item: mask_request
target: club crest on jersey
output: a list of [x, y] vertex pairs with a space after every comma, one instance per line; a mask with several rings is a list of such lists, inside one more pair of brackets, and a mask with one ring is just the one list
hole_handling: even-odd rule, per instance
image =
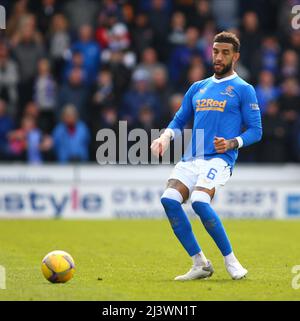
[[208, 89], [206, 88], [202, 88], [198, 91], [201, 93], [206, 93], [204, 92]]
[[231, 97], [232, 97], [236, 96], [233, 94], [233, 91], [234, 87], [230, 85], [226, 87], [225, 92], [224, 92], [219, 93], [223, 95], [227, 95]]

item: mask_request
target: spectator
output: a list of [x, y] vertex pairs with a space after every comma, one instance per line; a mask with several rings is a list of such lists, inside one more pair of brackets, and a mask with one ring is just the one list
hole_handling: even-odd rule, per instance
[[61, 76], [59, 72], [63, 69], [64, 62], [65, 56], [67, 53], [68, 48], [69, 50], [71, 40], [68, 31], [68, 24], [66, 18], [61, 14], [57, 14], [52, 17], [51, 27], [49, 31], [49, 50], [51, 59], [53, 63], [54, 76], [55, 76], [57, 80], [61, 80]]
[[213, 16], [211, 10], [211, 6], [208, 0], [197, 0], [199, 1], [194, 1], [195, 5], [195, 7], [188, 21], [190, 25], [195, 27], [199, 29], [200, 31], [204, 30], [205, 26], [208, 22], [213, 20]]
[[119, 51], [113, 51], [111, 54], [110, 58], [105, 64], [105, 68], [107, 68], [111, 71], [113, 78], [114, 91], [115, 95], [116, 103], [120, 104], [123, 96], [125, 92], [128, 88], [130, 83], [131, 75], [131, 71], [126, 65], [124, 62], [124, 56], [123, 52]]
[[40, 110], [37, 105], [34, 101], [29, 101], [25, 106], [23, 116], [24, 119], [24, 116], [28, 116], [35, 119], [36, 123], [38, 123], [39, 122]]
[[84, 65], [84, 59], [82, 53], [79, 51], [75, 51], [71, 53], [69, 54], [71, 54], [66, 61], [64, 70], [63, 71], [63, 77], [62, 75], [63, 82], [65, 82], [69, 80], [70, 74], [74, 68], [80, 69], [82, 74], [83, 82], [86, 84], [88, 84], [88, 75], [86, 69]]
[[199, 65], [193, 66], [193, 65], [189, 68], [187, 76], [187, 86], [184, 90], [185, 93], [191, 85], [195, 82], [196, 82], [205, 78], [205, 69], [203, 65]]
[[117, 24], [117, 18], [118, 17], [109, 15], [107, 16], [102, 12], [101, 11], [98, 17], [98, 23], [95, 34], [95, 38], [99, 45], [102, 49], [108, 48], [109, 40], [109, 32], [113, 25]]
[[119, 22], [112, 26], [112, 27], [108, 35], [108, 48], [111, 50], [125, 50], [129, 48], [130, 44], [130, 39], [128, 30], [126, 25], [122, 23]]
[[133, 42], [133, 47], [135, 51], [137, 54], [138, 58], [140, 58], [142, 53], [145, 49], [149, 47], [153, 44], [153, 40], [154, 34], [149, 24], [149, 20], [148, 16], [144, 13], [137, 13], [135, 20], [135, 24], [133, 29], [131, 33]]
[[40, 44], [43, 43], [44, 38], [43, 37], [42, 33], [37, 29], [37, 19], [35, 15], [30, 13], [31, 14], [28, 13], [20, 18], [16, 32], [15, 32], [13, 36], [12, 34], [11, 43], [14, 48], [22, 39], [22, 35], [24, 30], [27, 29], [31, 31], [33, 41]]
[[35, 29], [30, 25], [26, 25], [21, 32], [20, 40], [16, 46], [13, 50], [13, 54], [17, 61], [20, 73], [20, 80], [19, 93], [21, 109], [28, 101], [32, 100], [33, 90], [33, 86], [36, 73], [37, 69], [37, 61], [43, 57], [44, 53], [43, 46], [34, 38], [35, 33]]
[[171, 29], [168, 36], [168, 40], [171, 52], [175, 47], [184, 45], [186, 41], [186, 35], [185, 31], [186, 25], [186, 20], [185, 15], [181, 12], [176, 12], [172, 15], [171, 22]]
[[66, 105], [63, 109], [61, 122], [54, 128], [53, 135], [53, 140], [54, 148], [56, 155], [57, 159], [60, 163], [75, 162], [87, 161], [89, 154], [90, 134], [87, 127], [84, 122], [79, 119], [76, 107], [72, 105]]
[[[118, 136], [119, 124], [118, 113], [117, 108], [113, 105], [107, 105], [102, 108], [96, 116], [95, 115], [91, 121], [92, 134], [94, 138], [95, 137], [96, 137], [99, 130], [102, 129], [110, 129], [114, 131], [116, 135], [117, 138]], [[99, 145], [95, 138], [92, 143], [92, 149], [93, 155], [95, 155], [99, 146]], [[117, 146], [116, 147], [116, 152], [118, 156], [118, 139], [116, 142]]]
[[98, 122], [97, 131], [100, 127], [102, 128], [106, 128], [113, 129], [116, 133], [118, 130], [118, 114], [116, 108], [112, 105], [108, 105], [108, 106], [103, 108], [100, 115], [100, 122]]
[[[257, 65], [257, 53], [260, 47], [262, 36], [259, 28], [259, 24], [257, 14], [254, 12], [250, 11], [245, 13], [243, 17], [242, 24], [242, 29], [240, 37], [241, 45], [241, 61], [244, 65], [248, 66], [250, 71], [256, 71]], [[253, 78], [255, 79], [255, 74]]]
[[20, 128], [13, 131], [8, 134], [9, 142], [9, 149], [10, 155], [13, 160], [23, 160], [27, 161], [32, 164], [42, 163], [42, 154], [41, 150], [42, 136], [41, 131], [37, 127], [35, 118], [27, 115], [22, 118], [22, 119]]
[[97, 84], [93, 90], [92, 97], [90, 105], [89, 117], [88, 122], [92, 128], [96, 128], [95, 134], [99, 128], [99, 123], [103, 110], [104, 109], [111, 106], [114, 106], [115, 102], [115, 97], [113, 81], [112, 74], [109, 69], [105, 69], [98, 73]]
[[123, 17], [122, 10], [122, 9], [118, 1], [112, 0], [103, 0], [100, 6], [100, 15], [104, 16], [105, 17], [109, 16], [112, 17], [112, 16], [116, 18], [116, 20], [121, 21]]
[[213, 73], [213, 71], [211, 65], [211, 55], [213, 47], [213, 40], [216, 33], [216, 30], [215, 25], [213, 21], [208, 21], [204, 27], [203, 33], [202, 33], [201, 37], [198, 42], [197, 45], [202, 55], [203, 60], [207, 67], [211, 68], [211, 73]]
[[297, 119], [300, 112], [300, 101], [299, 86], [299, 82], [294, 78], [288, 78], [283, 82], [282, 87], [282, 93], [279, 98], [279, 103], [282, 114], [285, 119], [286, 120], [291, 123], [294, 123]]
[[12, 131], [14, 128], [14, 122], [12, 118], [8, 115], [7, 110], [7, 104], [4, 100], [0, 99], [0, 159], [3, 160], [8, 160], [9, 158], [9, 154], [8, 137], [8, 133]]
[[153, 111], [155, 116], [155, 120], [159, 119], [161, 112], [161, 108], [158, 97], [150, 89], [150, 75], [146, 71], [142, 70], [137, 70], [133, 75], [133, 89], [126, 93], [124, 97], [121, 113], [122, 118], [128, 121], [130, 126], [134, 126], [138, 118], [139, 112], [142, 107], [146, 105], [150, 107]]
[[193, 83], [200, 80], [204, 79], [206, 74], [206, 70], [202, 59], [198, 56], [193, 56], [191, 59], [189, 64], [183, 71], [180, 78], [180, 81], [177, 87], [177, 90], [183, 93], [185, 93], [192, 84]]
[[71, 72], [67, 83], [63, 84], [60, 91], [58, 100], [59, 112], [63, 106], [67, 104], [71, 104], [75, 106], [79, 114], [82, 119], [86, 120], [88, 116], [86, 110], [86, 105], [88, 101], [88, 97], [89, 91], [88, 87], [85, 85], [82, 72], [79, 67], [74, 67]]
[[300, 31], [298, 30], [293, 30], [292, 32], [291, 30], [289, 41], [289, 49], [292, 49], [296, 51], [299, 57], [300, 53]]
[[165, 45], [167, 41], [169, 21], [169, 14], [166, 5], [165, 0], [151, 0], [151, 8], [149, 12], [149, 19], [150, 25], [153, 31], [153, 45], [157, 52], [161, 60], [165, 60], [167, 55], [167, 49]]
[[266, 110], [265, 114], [263, 117], [264, 130], [264, 134], [261, 142], [259, 145], [260, 156], [259, 160], [263, 162], [270, 162], [268, 163], [277, 162], [284, 162], [286, 158], [286, 146], [287, 124], [285, 120], [281, 116], [279, 111], [279, 107], [276, 101], [269, 101]]
[[280, 71], [280, 75], [283, 79], [291, 77], [295, 77], [299, 79], [300, 73], [299, 57], [298, 56], [296, 52], [296, 51], [290, 49], [283, 52], [282, 59], [281, 67]]
[[10, 115], [15, 115], [16, 111], [16, 107], [18, 99], [18, 95], [17, 86], [19, 77], [16, 63], [10, 58], [8, 48], [4, 43], [0, 44], [0, 98], [6, 100], [8, 103], [9, 110], [8, 111]]
[[299, 116], [300, 106], [299, 83], [295, 78], [288, 78], [283, 82], [282, 89], [282, 93], [278, 100], [280, 108], [281, 113], [284, 120], [286, 121], [288, 126], [286, 138], [287, 156], [286, 160], [290, 162], [294, 162], [297, 160], [297, 156], [295, 155], [294, 136], [294, 132], [293, 130], [296, 124], [296, 122]]
[[142, 106], [138, 115], [137, 126], [135, 127], [143, 129], [147, 132], [149, 138], [151, 134], [151, 129], [158, 128], [158, 124], [155, 121], [155, 116], [152, 109], [146, 105], [144, 106]]
[[212, 3], [212, 12], [214, 16], [218, 30], [224, 30], [236, 27], [238, 23], [237, 14], [238, 16], [238, 0], [213, 0]]
[[90, 85], [96, 80], [97, 73], [99, 69], [100, 65], [100, 48], [98, 44], [93, 39], [93, 30], [91, 25], [81, 25], [79, 32], [79, 40], [73, 44], [72, 48], [72, 52], [81, 52], [83, 58], [85, 71], [87, 75], [87, 80]]
[[260, 66], [257, 66], [255, 70], [253, 70], [256, 74], [258, 69], [267, 70], [268, 70], [274, 74], [278, 72], [279, 59], [280, 49], [277, 39], [273, 36], [266, 36], [262, 41], [261, 48], [257, 53], [256, 61], [260, 63]]
[[153, 80], [152, 78], [154, 92], [159, 96], [161, 103], [163, 106], [167, 106], [168, 102], [168, 99], [172, 92], [173, 91], [170, 83], [168, 77], [168, 73], [164, 66], [157, 66], [153, 71]]
[[154, 71], [158, 68], [165, 69], [164, 65], [158, 62], [157, 53], [154, 48], [150, 47], [148, 48], [147, 48], [143, 51], [142, 56], [141, 62], [136, 66], [135, 70], [143, 70], [147, 72], [149, 74], [151, 83], [153, 84], [153, 75]]
[[259, 82], [255, 89], [256, 89], [256, 93], [259, 105], [261, 112], [262, 116], [266, 111], [267, 107], [269, 103], [270, 102], [277, 99], [279, 97], [280, 91], [274, 84], [275, 80], [273, 75], [270, 71], [266, 70], [262, 70], [259, 76]]
[[49, 31], [52, 18], [58, 13], [59, 7], [59, 3], [55, 0], [42, 0], [40, 4], [37, 9], [38, 27], [40, 31], [44, 34], [45, 34]]
[[95, 87], [92, 99], [92, 103], [94, 107], [100, 110], [104, 105], [113, 105], [114, 103], [114, 89], [113, 84], [112, 73], [107, 69], [102, 69], [104, 70], [100, 71], [98, 75], [96, 87]]
[[180, 75], [184, 69], [189, 63], [192, 56], [197, 55], [201, 56], [201, 53], [197, 45], [198, 41], [199, 34], [197, 29], [193, 27], [189, 27], [186, 32], [186, 45], [178, 47], [171, 53], [170, 62], [170, 76], [176, 84], [179, 80]]
[[84, 25], [94, 26], [96, 21], [97, 16], [99, 11], [99, 6], [95, 0], [68, 0], [64, 5], [62, 10], [68, 21], [69, 21], [71, 30], [73, 33], [77, 33], [80, 28]]
[[38, 63], [38, 75], [35, 82], [34, 91], [34, 99], [40, 111], [40, 121], [39, 123], [40, 127], [44, 132], [49, 134], [52, 130], [54, 126], [55, 118], [55, 113], [57, 105], [57, 91], [56, 84], [50, 70], [50, 65], [48, 59], [41, 59]]
[[28, 0], [18, 0], [14, 5], [12, 14], [9, 18], [7, 25], [6, 33], [7, 35], [10, 39], [15, 35], [19, 28], [19, 24], [22, 18], [28, 14], [28, 10], [27, 6], [28, 4]]
[[250, 82], [251, 75], [250, 72], [245, 65], [242, 64], [240, 60], [236, 63], [235, 68], [235, 70], [239, 76], [243, 79], [248, 82]]
[[103, 61], [108, 61], [111, 57], [113, 53], [117, 51], [119, 52], [121, 51], [123, 55], [123, 63], [129, 68], [133, 68], [136, 63], [136, 56], [133, 52], [129, 50], [130, 43], [129, 34], [126, 26], [122, 23], [116, 23], [111, 29], [108, 34], [108, 48], [103, 51], [102, 58]]
[[176, 113], [179, 109], [181, 106], [183, 98], [183, 95], [180, 93], [176, 93], [171, 96], [170, 95], [169, 104], [169, 109], [170, 117], [174, 117]]

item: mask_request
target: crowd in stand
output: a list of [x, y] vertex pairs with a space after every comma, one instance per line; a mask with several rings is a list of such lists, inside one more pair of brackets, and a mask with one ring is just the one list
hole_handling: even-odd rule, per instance
[[52, 162], [95, 161], [96, 150], [99, 144], [96, 140], [96, 132], [103, 127], [118, 130], [118, 120], [128, 120], [128, 128], [143, 128], [148, 131], [152, 128], [165, 128], [180, 106], [184, 94], [192, 83], [212, 75], [211, 59], [212, 39], [217, 32], [227, 30], [235, 32], [241, 41], [241, 58], [236, 68], [237, 74], [255, 86], [262, 116], [264, 132], [262, 141], [256, 145], [240, 151], [240, 162], [300, 162], [300, 30], [293, 30], [291, 26], [291, 7], [298, 1], [290, 0], [251, 0], [138, 0], [134, 1], [118, 0], [20, 0], [16, 1], [2, 0], [7, 12], [6, 30], [1, 32], [0, 45], [0, 161], [22, 161], [30, 163]]

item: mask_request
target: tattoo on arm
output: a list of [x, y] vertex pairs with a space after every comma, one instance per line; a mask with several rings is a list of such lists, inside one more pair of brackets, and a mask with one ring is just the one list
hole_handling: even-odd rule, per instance
[[239, 145], [237, 140], [235, 137], [234, 139], [230, 139], [228, 140], [229, 144], [229, 148], [230, 150], [238, 148], [238, 144]]

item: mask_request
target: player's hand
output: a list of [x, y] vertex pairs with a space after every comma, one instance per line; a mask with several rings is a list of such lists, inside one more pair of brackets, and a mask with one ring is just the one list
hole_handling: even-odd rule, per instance
[[214, 140], [214, 145], [217, 152], [218, 153], [224, 153], [228, 151], [228, 150], [232, 150], [238, 148], [239, 144], [237, 139], [235, 138], [227, 140], [225, 138], [221, 137], [215, 137]]
[[215, 137], [214, 140], [214, 146], [217, 153], [224, 153], [230, 149], [229, 146], [229, 141], [222, 137]]
[[159, 138], [154, 140], [151, 145], [151, 147], [150, 147], [152, 152], [156, 157], [163, 156], [163, 155], [168, 148], [170, 143], [170, 136], [166, 134], [162, 134]]

